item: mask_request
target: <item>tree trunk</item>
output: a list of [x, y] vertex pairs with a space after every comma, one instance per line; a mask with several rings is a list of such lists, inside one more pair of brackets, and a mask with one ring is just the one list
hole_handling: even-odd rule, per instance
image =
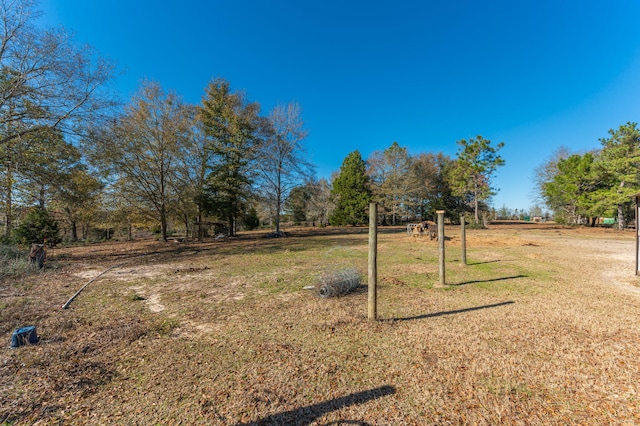
[[45, 209], [45, 196], [46, 190], [44, 185], [41, 185], [40, 188], [39, 194], [39, 198], [38, 203], [39, 201], [39, 206], [41, 209]]
[[200, 206], [198, 206], [198, 214], [197, 221], [199, 225], [198, 224], [197, 239], [200, 240], [201, 240], [203, 236], [202, 229], [202, 210]]
[[5, 234], [7, 238], [10, 237], [12, 229], [12, 192], [13, 180], [11, 163], [11, 159], [9, 157], [6, 161], [6, 171], [5, 188], [6, 192], [5, 205], [5, 212], [6, 216], [5, 225]]
[[479, 224], [479, 212], [478, 193], [478, 186], [476, 181], [474, 179], [474, 211], [475, 225]]
[[161, 234], [162, 240], [166, 242], [168, 240], [167, 235], [167, 221], [166, 212], [162, 211], [164, 212], [161, 212]]
[[232, 216], [230, 216], [229, 219], [229, 236], [231, 237], [235, 237], [235, 218]]
[[167, 241], [167, 210], [163, 203], [160, 207], [160, 233], [162, 237], [162, 241]]
[[620, 203], [618, 206], [618, 229], [620, 230], [624, 230], [626, 226], [623, 211], [623, 207]]
[[280, 218], [281, 202], [281, 198], [280, 191], [278, 191], [276, 202], [276, 212], [275, 216], [276, 230], [275, 229], [276, 235], [280, 235]]
[[392, 212], [392, 225], [394, 226], [396, 225], [396, 221], [397, 205], [394, 201]]
[[477, 196], [475, 196], [474, 199], [474, 213], [475, 223], [478, 224], [479, 222], [479, 206], [477, 198]]
[[281, 176], [282, 163], [279, 166], [277, 178], [276, 199], [276, 235], [280, 235], [280, 215], [282, 199], [282, 183], [281, 179], [282, 175]]
[[77, 234], [77, 224], [75, 220], [72, 220], [71, 223], [71, 240], [75, 242], [78, 239]]

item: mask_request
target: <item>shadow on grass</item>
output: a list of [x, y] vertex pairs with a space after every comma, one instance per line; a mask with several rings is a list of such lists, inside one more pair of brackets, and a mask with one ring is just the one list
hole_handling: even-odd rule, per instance
[[516, 302], [510, 301], [493, 304], [461, 309], [457, 310], [439, 312], [403, 318], [393, 318], [392, 321], [404, 321], [431, 318], [462, 313], [491, 308], [513, 304]]
[[452, 286], [459, 286], [472, 284], [479, 283], [484, 283], [502, 281], [513, 279], [524, 278], [528, 277], [525, 275], [520, 274], [520, 275], [490, 279], [477, 280], [467, 281], [459, 283], [452, 283], [447, 285]]
[[473, 266], [485, 264], [494, 263], [504, 261], [502, 260], [489, 260], [491, 261], [475, 262], [471, 263], [467, 263], [467, 266]]
[[[355, 393], [349, 395], [315, 404], [306, 406], [293, 410], [275, 414], [263, 418], [249, 423], [242, 423], [237, 426], [285, 425], [283, 424], [308, 425], [329, 412], [335, 411], [350, 406], [364, 403], [381, 397], [390, 395], [395, 393], [395, 388], [391, 386], [382, 386], [377, 388]], [[351, 424], [363, 426], [369, 425], [368, 423], [355, 420], [341, 420], [338, 422], [333, 422], [328, 424]]]
[[[303, 252], [318, 249], [328, 249], [332, 247], [350, 248], [359, 246], [366, 247], [367, 241], [366, 236], [359, 236], [357, 232], [348, 232], [338, 233], [334, 232], [325, 234], [293, 236], [285, 238], [277, 238], [269, 239], [253, 236], [242, 236], [234, 239], [219, 241], [210, 238], [200, 241], [178, 242], [173, 241], [163, 242], [150, 239], [132, 241], [139, 246], [134, 249], [127, 250], [127, 242], [110, 242], [102, 244], [85, 245], [88, 249], [84, 254], [76, 255], [51, 256], [53, 260], [66, 261], [108, 261], [131, 260], [133, 265], [153, 261], [175, 260], [180, 257], [191, 258], [197, 254], [230, 256], [239, 255], [270, 255], [275, 253], [292, 252]], [[91, 250], [92, 245], [99, 250]]]

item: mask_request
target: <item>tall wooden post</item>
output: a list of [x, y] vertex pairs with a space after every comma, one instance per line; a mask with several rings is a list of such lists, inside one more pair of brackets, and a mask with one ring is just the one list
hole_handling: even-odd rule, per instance
[[461, 252], [462, 258], [461, 260], [463, 265], [467, 265], [466, 250], [466, 228], [465, 217], [462, 213], [462, 215], [460, 215], [461, 227]]
[[437, 287], [443, 287], [446, 285], [445, 274], [445, 245], [444, 222], [444, 210], [436, 211], [437, 215], [438, 236], [439, 256], [439, 282]]
[[377, 319], [377, 203], [370, 203], [369, 222], [369, 241], [368, 264], [368, 319], [374, 321]]
[[639, 225], [640, 219], [640, 194], [634, 195], [635, 207], [635, 232], [636, 236], [635, 241], [635, 276], [640, 275], [640, 223]]

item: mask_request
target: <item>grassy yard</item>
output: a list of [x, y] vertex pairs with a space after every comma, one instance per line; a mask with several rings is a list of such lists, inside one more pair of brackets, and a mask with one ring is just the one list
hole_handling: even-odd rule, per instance
[[[314, 285], [322, 274], [353, 267], [361, 271], [366, 284], [368, 229], [293, 229], [288, 238], [266, 239], [259, 233], [248, 233], [235, 240], [161, 243], [155, 241], [117, 242], [56, 249], [49, 256], [46, 272], [0, 280], [0, 336], [6, 343], [0, 351], [0, 423], [11, 424], [320, 424], [594, 424], [640, 424], [638, 385], [640, 381], [640, 283], [634, 274], [634, 235], [606, 229], [582, 229], [545, 225], [493, 226], [486, 230], [467, 230], [468, 265], [462, 265], [458, 227], [447, 228], [447, 288], [433, 288], [438, 280], [438, 242], [408, 237], [402, 228], [381, 228], [378, 249], [378, 322], [367, 321], [367, 289], [363, 286], [345, 297], [321, 298], [304, 286]], [[36, 325], [41, 339], [38, 345], [8, 349], [12, 331], [22, 325]], [[112, 265], [119, 265], [91, 283], [65, 311], [60, 306], [80, 287]]]

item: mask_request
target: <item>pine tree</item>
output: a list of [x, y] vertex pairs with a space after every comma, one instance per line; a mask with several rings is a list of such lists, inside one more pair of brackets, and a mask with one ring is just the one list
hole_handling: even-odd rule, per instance
[[594, 190], [594, 180], [592, 177], [592, 172], [594, 157], [592, 153], [585, 153], [584, 155], [574, 154], [565, 159], [562, 159], [557, 162], [555, 174], [552, 179], [542, 185], [542, 193], [547, 203], [556, 213], [556, 220], [571, 223], [578, 223], [581, 217], [589, 214], [587, 203], [589, 193]]
[[610, 137], [601, 139], [602, 149], [597, 162], [604, 179], [608, 182], [607, 189], [599, 191], [598, 196], [609, 208], [617, 210], [618, 214], [618, 225], [620, 229], [624, 229], [625, 223], [623, 206], [631, 202], [631, 196], [640, 192], [640, 130], [635, 122], [628, 122], [617, 129], [609, 131]]
[[356, 150], [348, 155], [344, 160], [341, 166], [340, 171], [333, 182], [332, 196], [336, 205], [335, 209], [330, 218], [331, 225], [343, 226], [349, 224], [355, 226], [361, 224], [366, 223], [367, 219], [368, 206], [372, 199], [372, 193], [370, 187], [369, 178], [366, 172], [366, 163], [362, 158], [360, 153]]
[[207, 147], [211, 152], [213, 157], [204, 192], [196, 201], [208, 212], [228, 221], [230, 236], [236, 236], [236, 223], [248, 206], [247, 201], [254, 177], [251, 165], [255, 159], [261, 142], [259, 134], [268, 125], [259, 116], [259, 105], [255, 103], [247, 103], [242, 93], [232, 93], [228, 82], [223, 79], [216, 79], [207, 87], [200, 111], [200, 118], [205, 134], [209, 140]]
[[497, 147], [492, 147], [490, 141], [480, 136], [467, 140], [461, 140], [457, 142], [459, 148], [456, 166], [452, 172], [452, 187], [454, 188], [456, 195], [469, 198], [473, 206], [474, 211], [475, 223], [479, 223], [479, 211], [480, 203], [490, 198], [495, 192], [490, 183], [491, 177], [498, 167], [504, 165], [504, 160], [497, 153], [504, 145], [503, 141], [495, 146]]
[[53, 218], [46, 209], [39, 207], [33, 207], [29, 212], [18, 228], [15, 231], [15, 236], [18, 242], [25, 244], [35, 243], [42, 244], [48, 241], [54, 243], [58, 243], [58, 234], [59, 230], [57, 222]]

